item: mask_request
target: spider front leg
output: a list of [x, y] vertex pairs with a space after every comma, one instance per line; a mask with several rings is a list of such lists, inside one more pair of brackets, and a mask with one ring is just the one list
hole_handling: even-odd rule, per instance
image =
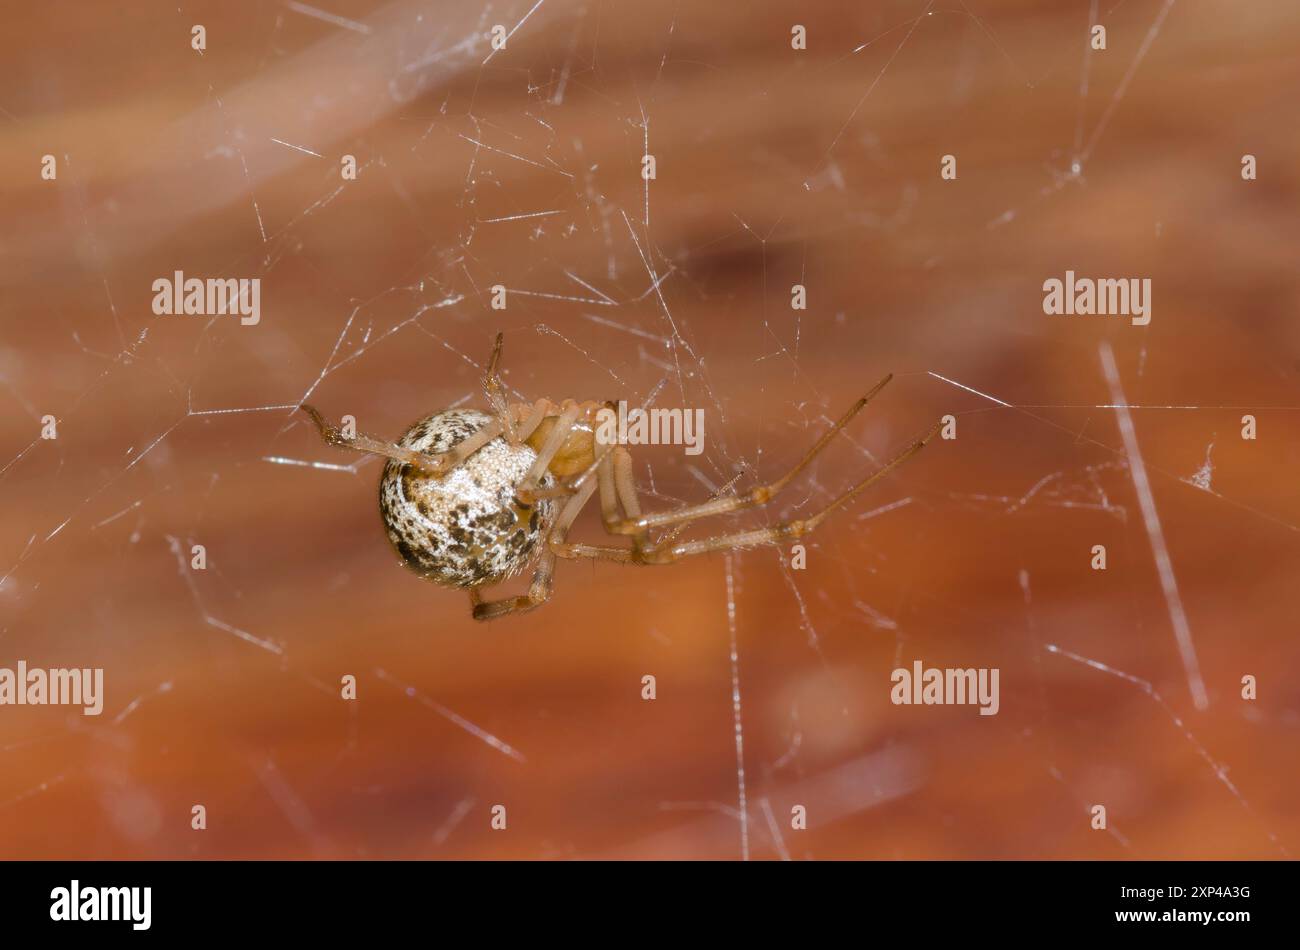
[[[942, 421], [905, 450], [835, 499], [811, 517], [783, 522], [766, 528], [724, 534], [714, 537], [673, 544], [676, 531], [655, 544], [643, 542], [641, 535], [634, 535], [632, 548], [579, 544], [553, 544], [552, 549], [558, 557], [599, 559], [646, 565], [668, 564], [692, 555], [777, 543], [800, 537], [812, 531], [833, 513], [919, 452], [942, 428]], [[618, 469], [612, 461], [602, 472], [602, 514], [606, 526], [626, 524], [637, 507], [636, 492], [628, 467], [624, 478], [618, 478]], [[619, 522], [616, 501], [622, 505], [629, 518]]]
[[485, 395], [494, 415], [504, 423], [504, 432], [509, 443], [516, 446], [531, 433], [520, 433], [510, 412], [504, 386], [501, 381], [498, 372], [503, 346], [503, 333], [498, 332], [495, 338], [493, 348], [482, 384]]
[[500, 435], [504, 428], [500, 419], [496, 419], [456, 445], [448, 451], [434, 455], [413, 450], [394, 443], [359, 434], [350, 437], [344, 435], [339, 427], [327, 422], [319, 411], [309, 403], [299, 407], [309, 415], [315, 424], [322, 438], [327, 444], [383, 457], [414, 466], [436, 477], [441, 477], [480, 448]]
[[634, 550], [634, 561], [647, 564], [668, 564], [685, 557], [721, 550], [744, 548], [796, 539], [814, 530], [830, 515], [919, 452], [943, 427], [940, 421], [927, 433], [880, 468], [843, 493], [809, 518], [786, 521], [766, 528], [730, 533], [708, 538], [655, 547]]
[[845, 414], [808, 450], [800, 461], [784, 475], [770, 484], [757, 486], [740, 495], [719, 498], [700, 504], [683, 506], [672, 510], [642, 515], [636, 503], [635, 489], [632, 483], [629, 460], [622, 471], [615, 469], [620, 498], [627, 513], [624, 519], [612, 525], [607, 523], [606, 528], [612, 534], [632, 535], [638, 547], [645, 548], [649, 529], [693, 521], [701, 518], [753, 508], [766, 504], [790, 483], [833, 439], [893, 378], [889, 374], [853, 404]]

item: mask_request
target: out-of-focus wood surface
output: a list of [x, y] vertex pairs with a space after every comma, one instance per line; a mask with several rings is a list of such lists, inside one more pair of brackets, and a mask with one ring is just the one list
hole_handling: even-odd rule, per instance
[[[518, 23], [532, 3], [332, 3], [318, 7], [351, 26], [271, 3], [12, 5], [0, 44], [0, 664], [104, 666], [106, 712], [0, 706], [0, 854], [9, 857], [739, 857], [741, 850], [727, 582], [733, 589], [750, 851], [754, 857], [1273, 857], [1298, 848], [1300, 417], [1297, 204], [1300, 15], [1292, 2], [1101, 3], [1109, 48], [1085, 58], [1088, 2], [666, 4], [546, 0], [484, 66], [489, 28]], [[561, 563], [554, 601], [527, 617], [476, 626], [465, 599], [401, 570], [378, 525], [375, 462], [349, 473], [267, 460], [352, 464], [285, 408], [304, 398], [390, 437], [425, 412], [471, 397], [495, 330], [505, 329], [507, 382], [522, 395], [637, 400], [706, 409], [707, 452], [693, 460], [670, 446], [638, 451], [638, 481], [655, 507], [702, 497], [749, 464], [742, 486], [782, 473], [841, 409], [887, 371], [898, 378], [771, 514], [808, 513], [946, 412], [959, 417], [957, 441], [938, 443], [807, 540], [807, 569], [794, 571], [771, 549], [653, 569]], [[1097, 353], [1111, 343], [1129, 399], [1133, 413], [1211, 705], [1194, 710], [1119, 434]], [[259, 326], [151, 314], [151, 281], [175, 272], [263, 279]], [[1041, 282], [1065, 272], [1153, 279], [1153, 322], [1043, 315]], [[1001, 713], [889, 704], [889, 671], [912, 663], [1001, 669]], [[658, 166], [646, 203], [639, 162], [647, 140]], [[1112, 834], [1089, 828], [1093, 803], [1107, 805]], [[489, 310], [487, 287], [512, 288], [505, 313]], [[513, 757], [459, 726], [453, 715], [509, 745]], [[789, 310], [792, 283], [808, 286], [807, 312]], [[58, 440], [36, 440], [44, 414], [58, 416]], [[208, 571], [186, 569], [194, 543], [206, 545]], [[808, 807], [809, 830], [787, 830], [793, 805]], [[1108, 571], [1088, 569], [1093, 544], [1108, 546]], [[339, 181], [341, 155], [358, 157], [358, 180]], [[508, 831], [488, 828], [492, 805], [508, 806]], [[1242, 154], [1258, 156], [1259, 180], [1241, 181]], [[939, 180], [942, 155], [958, 156], [958, 180]], [[1244, 674], [1260, 678], [1257, 702], [1239, 698]], [[792, 24], [807, 26], [808, 51], [790, 50]], [[39, 180], [43, 154], [58, 157], [57, 181]], [[358, 701], [338, 698], [343, 675], [358, 677]], [[1238, 437], [1244, 413], [1258, 417], [1258, 440]], [[1210, 456], [1210, 491], [1187, 483]], [[189, 48], [193, 23], [207, 27], [206, 52]], [[207, 807], [208, 830], [190, 830], [192, 805]], [[658, 699], [639, 698], [644, 674], [657, 676]], [[1003, 408], [932, 373], [1024, 408]], [[1049, 643], [1121, 674], [1048, 652]], [[590, 511], [577, 533], [601, 535]]]

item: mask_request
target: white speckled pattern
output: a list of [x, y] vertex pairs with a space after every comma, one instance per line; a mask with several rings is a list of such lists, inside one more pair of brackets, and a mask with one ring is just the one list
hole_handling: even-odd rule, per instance
[[[438, 480], [403, 463], [388, 461], [380, 485], [380, 508], [389, 539], [408, 566], [429, 579], [447, 586], [467, 588], [496, 583], [524, 570], [533, 559], [555, 516], [555, 502], [541, 499], [531, 510], [515, 505], [514, 491], [538, 456], [529, 445], [510, 446], [503, 438], [496, 438]], [[432, 454], [446, 451], [491, 421], [491, 415], [475, 410], [446, 410], [427, 417], [412, 425], [399, 441], [402, 446]], [[547, 473], [541, 486], [553, 487], [555, 479]]]

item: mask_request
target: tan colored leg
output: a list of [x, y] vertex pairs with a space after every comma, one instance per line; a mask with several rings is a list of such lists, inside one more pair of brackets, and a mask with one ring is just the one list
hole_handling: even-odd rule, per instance
[[847, 504], [873, 484], [880, 480], [921, 450], [940, 430], [942, 423], [938, 423], [925, 435], [876, 471], [836, 498], [817, 513], [808, 518], [789, 521], [766, 528], [726, 534], [710, 538], [684, 542], [637, 552], [637, 559], [649, 564], [671, 563], [683, 557], [727, 549], [744, 548], [798, 538], [812, 531], [837, 509]]
[[512, 445], [520, 444], [529, 438], [544, 419], [547, 413], [547, 404], [545, 400], [539, 400], [534, 406], [530, 413], [520, 425], [516, 427], [513, 440], [510, 441]]
[[547, 545], [534, 572], [527, 594], [494, 601], [484, 601], [478, 588], [469, 591], [474, 619], [484, 621], [534, 609], [547, 601], [552, 594], [556, 544], [563, 547], [563, 541], [573, 522], [596, 488], [596, 483], [589, 481], [565, 505], [548, 533]]
[[553, 588], [554, 554], [547, 549], [542, 555], [538, 565], [534, 572], [527, 594], [493, 601], [484, 601], [478, 589], [473, 587], [470, 592], [474, 620], [485, 621], [516, 613], [522, 613], [534, 609], [544, 603], [550, 598]]
[[631, 532], [621, 530], [622, 526], [628, 524], [639, 524], [642, 514], [633, 474], [631, 453], [625, 448], [620, 446], [615, 450], [612, 467], [612, 476], [618, 499], [624, 511], [622, 522], [605, 520], [605, 529], [612, 534], [630, 533], [637, 550], [649, 547], [651, 542], [649, 527], [641, 527]]
[[539, 451], [536, 459], [515, 490], [515, 498], [523, 506], [530, 506], [548, 467], [570, 433], [580, 411], [577, 406], [571, 406], [561, 412]]
[[[603, 522], [607, 525], [618, 523], [622, 517], [619, 507], [618, 491], [615, 485], [614, 465], [617, 455], [604, 454], [598, 461], [596, 471]], [[599, 558], [627, 562], [632, 559], [633, 552], [630, 547], [596, 546], [580, 543], [567, 543], [552, 539], [551, 549], [559, 557], [568, 559], [587, 558]], [[591, 490], [589, 486], [585, 489], [589, 498]]]
[[684, 506], [676, 509], [644, 515], [629, 513], [627, 519], [612, 528], [610, 533], [643, 536], [646, 529], [691, 521], [701, 518], [748, 509], [765, 504], [789, 484], [870, 401], [893, 377], [886, 376], [847, 411], [808, 451], [799, 462], [782, 477], [767, 485], [758, 486], [741, 495], [715, 499], [701, 504]]
[[508, 403], [504, 387], [500, 380], [498, 372], [503, 346], [503, 333], [498, 332], [495, 338], [493, 348], [484, 377], [482, 385], [488, 402], [495, 416], [504, 421], [503, 430], [509, 442], [514, 445], [523, 440], [518, 434], [513, 420], [508, 411]]
[[301, 408], [311, 417], [324, 441], [331, 445], [380, 456], [414, 466], [436, 477], [441, 477], [480, 448], [503, 433], [500, 419], [495, 419], [447, 452], [435, 454], [417, 452], [394, 443], [359, 434], [351, 438], [344, 436], [338, 427], [326, 421], [320, 412], [311, 404], [303, 404]]

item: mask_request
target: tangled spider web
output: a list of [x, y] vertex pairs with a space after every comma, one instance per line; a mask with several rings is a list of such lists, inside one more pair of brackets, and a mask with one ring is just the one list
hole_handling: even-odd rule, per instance
[[[1294, 332], [1283, 318], [1296, 286], [1283, 255], [1286, 216], [1259, 204], [1238, 175], [1238, 153], [1277, 154], [1279, 112], [1266, 101], [1247, 117], [1234, 105], [1271, 85], [1297, 17], [1278, 3], [1246, 16], [1229, 4], [1089, 0], [1030, 12], [923, 0], [846, 13], [840, 5], [587, 3], [293, 3], [163, 7], [139, 23], [103, 20], [101, 35], [54, 45], [56, 11], [23, 13], [33, 49], [0, 94], [0, 117], [28, 168], [51, 151], [59, 177], [15, 187], [19, 239], [6, 247], [0, 395], [8, 404], [0, 472], [0, 640], [9, 663], [105, 668], [106, 710], [0, 706], [0, 837], [10, 854], [38, 857], [1238, 857], [1292, 852], [1297, 652], [1286, 636], [1300, 509], [1272, 473], [1295, 470]], [[800, 542], [648, 568], [562, 563], [553, 601], [523, 618], [475, 626], [462, 599], [398, 568], [375, 516], [379, 461], [323, 446], [296, 407], [306, 400], [387, 438], [434, 409], [483, 404], [479, 381], [498, 329], [511, 398], [625, 399], [631, 406], [704, 410], [705, 451], [637, 447], [634, 472], [646, 507], [667, 508], [766, 483], [788, 469], [850, 402], [889, 371], [893, 383], [771, 507], [693, 528], [700, 536], [812, 514], [944, 416], [952, 432]], [[1040, 284], [1065, 270], [1151, 277], [1157, 289], [1152, 324], [1043, 314]], [[1001, 712], [891, 704], [889, 673], [912, 664], [1001, 670]], [[175, 273], [261, 280], [260, 320], [154, 314], [152, 281]], [[599, 518], [585, 514], [576, 533], [599, 538]], [[1258, 700], [1240, 697], [1245, 675], [1260, 679]], [[1258, 439], [1240, 438], [1245, 413], [1258, 420]]]

